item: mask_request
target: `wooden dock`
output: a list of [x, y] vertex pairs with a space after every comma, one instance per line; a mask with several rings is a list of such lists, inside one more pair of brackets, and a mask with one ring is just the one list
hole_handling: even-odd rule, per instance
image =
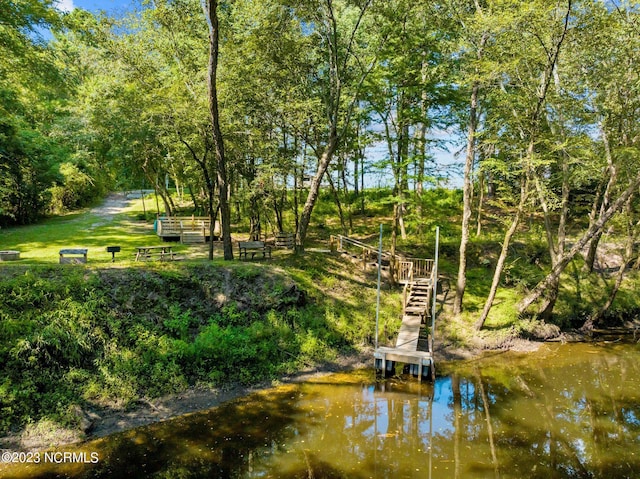
[[376, 370], [380, 371], [384, 374], [394, 370], [396, 361], [409, 366], [409, 372], [420, 379], [428, 376], [433, 378], [435, 373], [435, 367], [432, 355], [432, 341], [431, 322], [433, 289], [433, 278], [417, 278], [405, 286], [402, 322], [394, 348], [388, 347], [379, 347], [374, 352]]
[[[439, 227], [436, 226], [435, 259], [409, 258], [391, 255], [382, 251], [382, 226], [381, 224], [378, 254], [378, 305], [376, 315], [376, 328], [374, 358], [375, 370], [385, 375], [394, 371], [396, 362], [403, 363], [411, 374], [421, 380], [426, 376], [435, 381], [435, 367], [433, 355], [438, 274]], [[395, 276], [404, 285], [402, 322], [396, 341], [395, 347], [379, 347], [378, 342], [378, 325], [381, 269], [384, 256], [392, 259], [391, 264], [395, 264], [398, 269]], [[332, 237], [332, 249], [345, 250], [345, 245], [354, 245], [362, 249], [363, 263], [371, 254], [372, 247], [345, 237]]]
[[[413, 258], [382, 251], [382, 225], [381, 227], [379, 248], [342, 235], [330, 236], [330, 249], [348, 255], [361, 261], [364, 269], [368, 266], [378, 266], [378, 292], [380, 285], [380, 272], [385, 264], [389, 266], [394, 265], [395, 269], [392, 273], [397, 282], [404, 285], [402, 322], [396, 342], [395, 347], [378, 347], [378, 325], [379, 305], [376, 315], [376, 347], [374, 353], [375, 370], [385, 374], [394, 371], [396, 361], [407, 365], [410, 373], [421, 380], [424, 376], [435, 380], [435, 368], [433, 356], [433, 343], [435, 323], [435, 294], [438, 277], [437, 273], [439, 241], [439, 227], [436, 228], [435, 259]], [[378, 262], [371, 263], [376, 257]]]

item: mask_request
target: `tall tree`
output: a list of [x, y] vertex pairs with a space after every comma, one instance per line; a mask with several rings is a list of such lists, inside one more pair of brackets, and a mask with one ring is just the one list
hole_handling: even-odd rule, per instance
[[370, 48], [364, 52], [360, 47], [360, 43], [363, 23], [372, 0], [355, 1], [339, 0], [318, 0], [311, 2], [303, 2], [295, 3], [299, 10], [300, 17], [309, 22], [308, 26], [312, 30], [311, 35], [317, 37], [320, 50], [317, 55], [324, 60], [318, 66], [318, 78], [325, 110], [326, 131], [323, 147], [315, 149], [318, 154], [318, 164], [311, 182], [305, 203], [300, 215], [296, 235], [296, 246], [298, 250], [303, 251], [312, 212], [318, 198], [322, 180], [348, 127], [358, 101], [361, 86], [375, 63], [375, 55]]
[[[555, 76], [556, 94], [547, 109], [548, 122], [552, 132], [558, 137], [555, 155], [559, 180], [557, 234], [553, 234], [551, 216], [553, 201], [553, 175], [537, 176], [536, 188], [544, 216], [544, 224], [550, 250], [551, 272], [517, 305], [520, 312], [532, 312], [543, 318], [549, 318], [558, 295], [561, 274], [574, 257], [586, 244], [590, 245], [586, 260], [588, 272], [604, 228], [624, 207], [626, 210], [638, 184], [638, 101], [637, 88], [640, 72], [637, 66], [638, 35], [633, 22], [634, 13], [630, 11], [623, 15], [621, 10], [611, 10], [597, 3], [587, 3], [588, 8], [577, 11], [576, 23], [583, 26], [572, 38], [573, 56], [562, 64]], [[590, 185], [595, 185], [594, 176], [601, 176], [599, 192], [593, 195], [592, 212], [588, 226], [579, 232], [574, 232], [574, 241], [570, 248], [565, 246], [566, 230], [571, 182], [582, 181], [585, 169], [593, 171]], [[580, 153], [590, 144], [593, 153], [589, 156]], [[584, 64], [590, 64], [590, 69], [584, 70]], [[623, 268], [617, 280], [622, 281]]]
[[44, 213], [49, 203], [49, 187], [61, 178], [57, 168], [68, 156], [51, 135], [52, 124], [60, 112], [59, 104], [64, 103], [67, 93], [61, 71], [53, 60], [53, 52], [39, 34], [39, 29], [59, 25], [59, 16], [51, 1], [24, 0], [19, 2], [5, 2], [0, 10], [0, 224], [22, 224], [35, 221]]
[[219, 48], [218, 0], [202, 0], [204, 12], [209, 26], [209, 39], [208, 86], [208, 95], [211, 120], [211, 131], [216, 159], [217, 181], [219, 196], [219, 203], [221, 215], [221, 229], [224, 253], [224, 260], [233, 260], [233, 252], [231, 238], [231, 212], [229, 202], [229, 189], [223, 136], [220, 126], [220, 117], [218, 104], [217, 79]]
[[516, 211], [502, 241], [501, 252], [496, 264], [490, 290], [481, 314], [475, 324], [477, 330], [482, 328], [493, 305], [506, 259], [509, 246], [524, 212], [529, 194], [530, 179], [535, 175], [536, 148], [539, 141], [540, 130], [544, 112], [544, 106], [561, 50], [568, 31], [572, 10], [572, 0], [568, 0], [562, 7], [558, 8], [545, 5], [526, 5], [518, 22], [528, 23], [530, 38], [538, 47], [531, 52], [537, 52], [537, 57], [530, 59], [521, 51], [519, 61], [527, 69], [523, 72], [516, 70], [511, 73], [513, 80], [523, 82], [521, 93], [527, 96], [519, 99], [519, 105], [524, 107], [523, 111], [514, 110], [513, 115], [521, 120], [519, 127], [521, 139], [527, 142], [524, 154], [520, 182], [520, 195]]
[[[461, 232], [461, 238], [459, 248], [459, 264], [456, 282], [456, 293], [453, 305], [453, 313], [458, 316], [463, 310], [463, 299], [466, 287], [467, 247], [469, 241], [470, 221], [472, 212], [473, 190], [473, 180], [472, 176], [473, 168], [476, 157], [476, 151], [479, 110], [479, 101], [481, 85], [480, 70], [478, 63], [482, 62], [484, 48], [489, 38], [489, 34], [484, 28], [485, 21], [483, 9], [480, 3], [476, 0], [474, 15], [469, 22], [463, 17], [463, 13], [454, 9], [455, 15], [459, 20], [464, 31], [463, 37], [467, 39], [465, 43], [469, 45], [469, 49], [473, 57], [465, 63], [470, 64], [472, 70], [468, 76], [471, 80], [469, 98], [467, 133], [467, 140], [463, 181], [463, 206]], [[474, 35], [474, 29], [467, 26], [467, 23], [473, 23], [476, 28], [480, 27], [480, 31]]]

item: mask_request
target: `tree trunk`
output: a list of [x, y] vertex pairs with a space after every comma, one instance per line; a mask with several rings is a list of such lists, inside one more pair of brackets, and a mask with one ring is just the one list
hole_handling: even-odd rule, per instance
[[361, 185], [360, 189], [361, 207], [361, 214], [364, 216], [366, 213], [365, 202], [364, 185], [365, 163], [365, 157], [364, 150], [361, 154], [361, 160], [360, 177]]
[[[536, 141], [539, 131], [541, 116], [553, 75], [568, 28], [572, 7], [572, 0], [568, 0], [566, 13], [564, 17], [563, 28], [552, 49], [548, 51], [548, 61], [541, 75], [541, 82], [539, 86], [537, 100], [530, 121], [530, 128], [525, 167], [525, 177], [521, 181], [521, 189], [520, 200], [516, 214], [509, 229], [505, 235], [500, 256], [495, 270], [490, 292], [480, 317], [475, 325], [477, 330], [481, 329], [487, 318], [497, 291], [501, 274], [506, 258], [510, 241], [514, 234], [524, 210], [528, 193], [528, 185], [532, 171], [532, 163]], [[547, 286], [553, 283], [549, 282]]]
[[208, 73], [208, 96], [212, 130], [211, 130], [216, 158], [216, 168], [219, 198], [219, 204], [221, 215], [221, 228], [224, 256], [224, 260], [233, 260], [233, 253], [231, 237], [231, 213], [228, 194], [228, 181], [223, 137], [220, 129], [217, 91], [217, 74], [219, 47], [219, 28], [217, 12], [218, 0], [203, 0], [204, 11], [208, 22], [210, 43]]
[[213, 260], [214, 251], [213, 244], [213, 235], [218, 206], [214, 207], [215, 190], [216, 186], [214, 179], [210, 173], [207, 159], [210, 149], [206, 149], [202, 158], [199, 157], [189, 142], [187, 142], [178, 132], [178, 136], [181, 141], [189, 151], [193, 159], [199, 166], [202, 171], [206, 186], [207, 210], [210, 221], [210, 239], [208, 253], [209, 260]]
[[[422, 89], [420, 106], [421, 110], [421, 115], [423, 119], [417, 132], [418, 149], [416, 175], [416, 183], [415, 188], [417, 203], [416, 212], [419, 219], [422, 219], [424, 215], [422, 201], [423, 197], [425, 170], [426, 144], [427, 123], [426, 122], [428, 106], [428, 95], [426, 89]], [[428, 61], [422, 60], [421, 76], [422, 86], [426, 85], [429, 66]], [[422, 223], [421, 220], [418, 225], [418, 232], [421, 233]], [[423, 51], [423, 57], [426, 56], [427, 51]]]
[[335, 186], [333, 179], [330, 172], [327, 173], [327, 177], [333, 197], [337, 207], [341, 226], [342, 234], [344, 235], [348, 235], [342, 204], [340, 200], [339, 193]]
[[[563, 256], [565, 250], [566, 236], [566, 226], [569, 207], [569, 196], [570, 192], [569, 181], [569, 156], [565, 150], [560, 146], [562, 150], [561, 156], [562, 184], [561, 207], [560, 215], [558, 223], [556, 239], [554, 239], [551, 223], [550, 210], [547, 200], [547, 192], [543, 190], [538, 178], [536, 178], [536, 189], [538, 193], [538, 199], [543, 209], [544, 217], [544, 222], [552, 268], [557, 263], [558, 259]], [[551, 317], [559, 292], [559, 288], [560, 282], [558, 277], [555, 281], [551, 281], [543, 296], [543, 301], [539, 309], [539, 315], [544, 321], [548, 321]]]
[[[342, 50], [338, 44], [339, 33], [338, 28], [338, 22], [335, 16], [332, 0], [327, 0], [322, 16], [317, 24], [327, 28], [323, 35], [328, 44], [328, 62], [327, 66], [329, 74], [329, 95], [327, 107], [329, 133], [327, 142], [318, 162], [318, 167], [311, 184], [310, 188], [300, 219], [296, 234], [296, 251], [303, 252], [312, 212], [319, 195], [321, 182], [337, 148], [339, 141], [343, 137], [359, 98], [357, 92], [376, 63], [372, 61], [368, 67], [362, 73], [354, 90], [354, 94], [345, 110], [342, 104], [343, 100], [344, 76], [347, 70], [348, 60], [353, 54], [352, 48], [356, 33], [372, 0], [366, 0], [359, 6], [360, 10], [352, 30], [345, 38], [350, 38], [346, 50]], [[339, 135], [338, 130], [339, 124], [343, 125]]]
[[456, 293], [453, 306], [453, 313], [458, 316], [462, 311], [462, 306], [463, 298], [466, 286], [466, 252], [469, 239], [469, 224], [472, 212], [473, 187], [472, 178], [473, 163], [475, 158], [475, 138], [477, 126], [477, 108], [478, 104], [479, 82], [475, 81], [473, 85], [470, 102], [470, 112], [468, 128], [463, 190], [463, 207], [461, 239], [459, 249], [459, 265], [456, 286]]
[[517, 309], [521, 313], [525, 312], [533, 303], [537, 301], [558, 278], [575, 255], [597, 234], [602, 231], [604, 227], [609, 220], [625, 203], [635, 190], [640, 184], [640, 172], [618, 198], [583, 235], [557, 262], [550, 273], [533, 289], [531, 293], [518, 303]]
[[250, 206], [250, 212], [249, 216], [250, 222], [250, 230], [249, 232], [250, 240], [255, 241], [260, 241], [262, 232], [260, 216], [259, 199], [256, 195], [252, 195], [249, 200]]
[[[607, 162], [608, 181], [602, 196], [602, 200], [599, 208], [601, 216], [608, 206], [611, 199], [611, 191], [617, 179], [617, 169], [614, 163], [607, 135], [603, 124], [601, 122], [599, 126], [605, 150], [605, 154]], [[597, 250], [599, 242], [602, 236], [602, 231], [593, 236], [589, 243], [589, 247], [584, 268], [590, 274], [593, 270], [594, 264], [597, 254]], [[597, 194], [590, 217], [590, 226], [596, 220], [595, 212], [597, 206], [597, 202], [599, 196]]]
[[[463, 193], [463, 207], [461, 239], [459, 249], [459, 265], [456, 286], [456, 294], [454, 299], [453, 310], [454, 314], [458, 315], [462, 312], [463, 306], [463, 298], [466, 286], [466, 252], [469, 239], [469, 225], [472, 212], [473, 188], [472, 175], [476, 149], [476, 137], [478, 118], [478, 99], [480, 87], [480, 82], [476, 79], [473, 83], [470, 100], [469, 119], [467, 137], [467, 143], [464, 174]], [[482, 60], [483, 50], [489, 37], [488, 33], [484, 32], [481, 37], [476, 55], [478, 60]], [[480, 10], [480, 8], [477, 4], [475, 9]]]
[[591, 315], [581, 328], [582, 331], [591, 331], [595, 325], [601, 320], [613, 303], [623, 281], [628, 265], [631, 260], [633, 253], [633, 247], [635, 239], [633, 219], [632, 216], [632, 199], [634, 195], [631, 195], [625, 204], [625, 208], [627, 216], [627, 239], [625, 247], [625, 252], [623, 256], [622, 262], [617, 273], [615, 282], [607, 300], [602, 307]]
[[322, 179], [333, 157], [337, 146], [338, 138], [335, 123], [331, 128], [329, 139], [320, 159], [316, 173], [312, 180], [307, 198], [300, 217], [296, 235], [296, 249], [299, 253], [304, 251], [304, 243], [307, 233], [309, 224], [311, 219], [311, 215], [320, 191], [320, 187]]
[[476, 222], [476, 237], [480, 237], [482, 230], [482, 212], [484, 204], [484, 184], [485, 174], [480, 170], [478, 177], [479, 177], [478, 192], [478, 204]]
[[521, 196], [517, 211], [508, 230], [507, 231], [503, 240], [501, 252], [496, 265], [489, 294], [480, 317], [476, 322], [474, 326], [476, 330], [480, 330], [483, 326], [488, 316], [497, 292], [501, 275], [506, 259], [510, 242], [517, 229], [519, 223], [524, 210], [528, 194], [528, 182], [523, 178], [521, 186]]
[[[348, 182], [346, 173], [347, 169], [347, 161], [345, 160], [340, 171], [341, 180], [342, 180], [344, 198], [345, 196], [347, 203], [347, 211], [348, 229], [347, 234], [351, 235], [353, 231], [353, 199], [354, 197], [350, 195]], [[356, 186], [358, 181], [355, 181]]]

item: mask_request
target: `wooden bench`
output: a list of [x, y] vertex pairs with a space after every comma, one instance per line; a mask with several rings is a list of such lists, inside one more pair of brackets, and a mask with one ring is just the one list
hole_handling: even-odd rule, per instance
[[79, 248], [77, 249], [61, 249], [59, 252], [59, 260], [60, 264], [82, 264], [87, 263], [87, 255], [88, 249]]
[[240, 259], [247, 259], [247, 256], [250, 252], [252, 260], [255, 256], [255, 254], [261, 252], [263, 258], [271, 258], [271, 246], [267, 245], [262, 241], [240, 241], [238, 243], [239, 253]]

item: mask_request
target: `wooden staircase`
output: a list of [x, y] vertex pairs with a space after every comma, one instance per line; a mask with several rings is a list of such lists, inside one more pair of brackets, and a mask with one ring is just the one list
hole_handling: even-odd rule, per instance
[[191, 231], [183, 230], [180, 236], [180, 240], [182, 244], [197, 244], [206, 242], [206, 235], [205, 237], [206, 232], [200, 231]]
[[[434, 343], [435, 313], [435, 293], [438, 277], [437, 270], [439, 235], [439, 228], [436, 228], [436, 254], [434, 260], [424, 260], [408, 259], [400, 262], [400, 276], [404, 281], [402, 323], [396, 341], [395, 347], [376, 347], [374, 354], [375, 369], [385, 375], [394, 370], [396, 362], [405, 363], [405, 369], [420, 380], [424, 377], [429, 377], [435, 381], [435, 367], [433, 355]], [[376, 346], [378, 336], [376, 331]]]
[[396, 343], [396, 349], [400, 349], [413, 352], [417, 351], [419, 346], [419, 339], [422, 326], [427, 324], [427, 318], [430, 317], [430, 312], [432, 288], [432, 283], [430, 279], [422, 279], [414, 283], [409, 284], [405, 291], [405, 297], [402, 323]]
[[394, 348], [386, 347], [378, 347], [374, 353], [376, 369], [385, 373], [393, 371], [395, 362], [406, 363], [410, 373], [420, 379], [429, 375], [433, 380], [435, 373], [432, 351], [433, 345], [431, 328], [433, 324], [432, 309], [433, 279], [429, 278], [421, 278], [407, 284], [404, 291], [404, 302], [402, 322]]
[[[357, 240], [342, 235], [330, 236], [330, 250], [348, 254], [360, 260], [366, 271], [368, 265], [377, 266], [382, 269], [385, 264], [394, 267], [394, 276], [397, 282], [404, 285], [402, 322], [396, 342], [395, 347], [378, 347], [378, 311], [376, 315], [376, 348], [374, 352], [375, 369], [385, 374], [394, 370], [396, 362], [404, 363], [412, 374], [420, 379], [428, 376], [435, 380], [435, 368], [433, 356], [435, 313], [434, 291], [438, 278], [437, 270], [439, 242], [439, 228], [436, 229], [435, 259], [414, 258], [391, 254]], [[380, 271], [377, 279], [380, 283]]]

